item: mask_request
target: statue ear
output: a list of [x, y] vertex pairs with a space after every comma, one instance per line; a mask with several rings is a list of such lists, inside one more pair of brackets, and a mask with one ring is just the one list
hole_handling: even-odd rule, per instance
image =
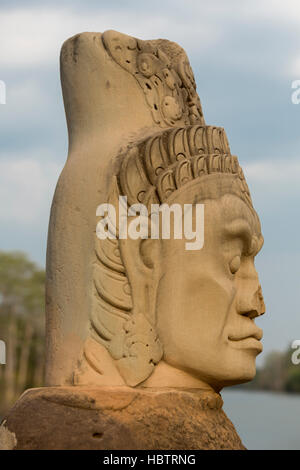
[[152, 373], [156, 364], [161, 360], [163, 350], [156, 332], [156, 302], [157, 292], [160, 275], [160, 240], [142, 239], [134, 240], [128, 239], [126, 240], [119, 240], [121, 257], [124, 265], [130, 289], [133, 307], [130, 314], [130, 320], [124, 325], [125, 331], [123, 357], [117, 361], [117, 367], [128, 385], [135, 386], [148, 378]]
[[160, 240], [146, 239], [142, 239], [134, 240], [128, 239], [126, 240], [119, 240], [120, 246], [120, 252], [126, 271], [127, 276], [131, 291], [132, 298], [135, 299], [134, 305], [134, 309], [146, 315], [150, 322], [154, 325], [155, 319], [155, 303], [159, 278], [161, 269], [160, 262]]
[[[163, 350], [156, 332], [156, 301], [159, 276], [159, 240], [108, 239], [96, 241], [96, 252], [97, 256], [94, 266], [94, 283], [95, 289], [90, 317], [91, 321], [91, 337], [107, 349], [125, 383], [130, 386], [135, 386], [147, 379], [152, 373], [163, 354]], [[78, 374], [86, 373], [85, 367], [93, 369], [93, 378], [99, 371], [98, 360], [93, 351], [91, 341], [86, 341], [84, 348], [83, 361], [78, 370]]]

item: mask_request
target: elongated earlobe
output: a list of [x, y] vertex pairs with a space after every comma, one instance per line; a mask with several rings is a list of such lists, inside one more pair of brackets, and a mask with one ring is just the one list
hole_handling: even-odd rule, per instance
[[155, 261], [158, 258], [159, 254], [159, 245], [160, 241], [158, 240], [146, 239], [145, 240], [141, 240], [140, 247], [140, 255], [143, 262], [146, 267], [150, 269], [153, 269], [156, 264]]

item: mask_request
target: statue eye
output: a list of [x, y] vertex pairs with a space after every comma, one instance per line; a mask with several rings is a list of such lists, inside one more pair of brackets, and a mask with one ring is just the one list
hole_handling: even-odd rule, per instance
[[241, 262], [241, 257], [238, 255], [231, 260], [231, 261], [229, 265], [231, 273], [234, 274], [237, 272], [240, 266]]

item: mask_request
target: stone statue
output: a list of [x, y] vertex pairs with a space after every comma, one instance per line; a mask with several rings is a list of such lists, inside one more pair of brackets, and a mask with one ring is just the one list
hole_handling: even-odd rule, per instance
[[[237, 158], [231, 154], [224, 129], [205, 124], [193, 74], [186, 54], [178, 45], [166, 40], [142, 41], [114, 31], [107, 31], [103, 34], [85, 33], [74, 36], [63, 45], [61, 56], [62, 86], [69, 133], [69, 156], [56, 188], [50, 219], [47, 258], [47, 329], [46, 388], [29, 392], [20, 399], [7, 421], [9, 429], [24, 443], [20, 422], [25, 399], [28, 409], [38, 410], [40, 420], [46, 420], [48, 429], [55, 434], [50, 443], [45, 436], [31, 434], [31, 447], [36, 448], [159, 449], [244, 448], [232, 424], [223, 412], [220, 392], [223, 387], [248, 381], [255, 376], [255, 358], [261, 351], [262, 331], [253, 320], [265, 312], [265, 308], [254, 260], [263, 243], [259, 219], [253, 207], [247, 184]], [[198, 225], [199, 213], [193, 209], [199, 205], [202, 209], [203, 244], [186, 249], [187, 238], [175, 236], [175, 220], [169, 215], [171, 237], [164, 237], [160, 227], [153, 238], [148, 224], [152, 206], [156, 208], [156, 222], [162, 219], [162, 208], [189, 208], [192, 226]], [[148, 226], [142, 237], [124, 237], [121, 210], [142, 230], [142, 222]], [[106, 203], [116, 208], [116, 217], [97, 210]], [[110, 237], [98, 237], [103, 222], [110, 223]], [[73, 410], [71, 423], [61, 417], [68, 406]], [[73, 427], [73, 440], [70, 444], [68, 425]], [[78, 426], [78, 439], [74, 438], [74, 421]], [[138, 218], [143, 207], [147, 212]], [[28, 421], [36, 419], [27, 413]], [[56, 430], [57, 420], [61, 431]]]

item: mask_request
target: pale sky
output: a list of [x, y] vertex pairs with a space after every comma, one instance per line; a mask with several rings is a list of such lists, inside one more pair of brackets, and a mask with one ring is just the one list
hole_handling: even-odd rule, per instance
[[296, 0], [216, 0], [204, 1], [200, 0], [102, 1], [25, 1], [2, 0], [0, 8], [0, 79], [6, 83], [7, 91], [6, 104], [0, 106], [0, 250], [23, 250], [43, 267], [45, 262], [47, 228], [51, 201], [57, 179], [67, 156], [67, 135], [59, 76], [59, 51], [64, 40], [78, 32], [113, 29], [144, 39], [163, 37], [178, 42], [187, 52], [194, 72], [207, 123], [225, 127], [233, 154], [237, 154], [245, 172], [256, 209], [260, 216], [266, 244], [256, 261], [267, 306], [267, 314], [257, 322], [265, 331], [264, 341], [265, 351], [283, 349], [295, 339], [300, 339], [300, 320], [299, 301], [300, 279], [299, 207], [300, 203], [300, 105], [291, 104], [292, 82], [300, 78], [300, 2]]

